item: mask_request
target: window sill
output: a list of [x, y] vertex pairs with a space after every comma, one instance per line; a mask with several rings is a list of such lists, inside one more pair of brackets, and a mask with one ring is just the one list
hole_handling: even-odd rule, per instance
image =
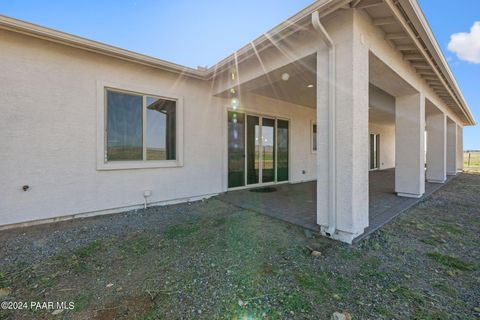
[[98, 163], [97, 166], [97, 171], [118, 170], [141, 169], [168, 168], [181, 167], [184, 165], [178, 160], [166, 160], [162, 161], [118, 161], [114, 162]]

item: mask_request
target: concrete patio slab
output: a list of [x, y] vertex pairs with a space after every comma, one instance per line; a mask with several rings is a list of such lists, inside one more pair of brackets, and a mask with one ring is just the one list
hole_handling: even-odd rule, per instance
[[316, 222], [316, 181], [293, 184], [282, 184], [273, 186], [277, 191], [264, 193], [256, 192], [251, 192], [255, 189], [248, 189], [236, 191], [230, 191], [219, 196], [219, 199], [242, 208], [257, 212], [275, 218], [318, 232], [319, 228]]
[[[228, 192], [219, 196], [219, 199], [239, 207], [253, 211], [294, 224], [319, 233], [319, 227], [316, 223], [316, 180], [303, 183], [274, 185], [275, 191], [271, 192], [254, 192], [255, 188]], [[373, 171], [369, 172], [369, 226], [362, 235], [354, 241], [358, 242], [406, 210], [446, 184], [425, 182], [425, 195], [420, 198], [407, 198], [397, 196], [394, 191], [395, 185], [395, 168], [385, 170]], [[448, 176], [447, 182], [451, 180], [455, 176]]]

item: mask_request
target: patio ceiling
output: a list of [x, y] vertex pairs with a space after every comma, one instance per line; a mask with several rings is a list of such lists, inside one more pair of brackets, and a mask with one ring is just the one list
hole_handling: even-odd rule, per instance
[[[316, 55], [311, 55], [291, 63], [252, 80], [244, 83], [240, 85], [240, 94], [251, 93], [261, 95], [275, 99], [311, 108], [316, 108]], [[228, 91], [224, 91], [219, 96], [226, 98], [230, 97]], [[288, 80], [281, 79], [283, 74], [288, 74]]]

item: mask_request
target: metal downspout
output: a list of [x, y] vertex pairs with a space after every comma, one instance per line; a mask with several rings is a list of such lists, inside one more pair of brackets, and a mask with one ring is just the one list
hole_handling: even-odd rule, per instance
[[328, 115], [329, 125], [328, 129], [329, 151], [328, 164], [329, 173], [328, 177], [329, 185], [329, 222], [328, 229], [325, 231], [326, 235], [332, 237], [336, 231], [336, 199], [337, 195], [336, 182], [336, 132], [335, 83], [336, 79], [335, 60], [335, 45], [332, 39], [320, 21], [319, 11], [314, 11], [312, 14], [312, 25], [328, 48], [329, 54], [328, 84], [329, 88], [328, 93]]

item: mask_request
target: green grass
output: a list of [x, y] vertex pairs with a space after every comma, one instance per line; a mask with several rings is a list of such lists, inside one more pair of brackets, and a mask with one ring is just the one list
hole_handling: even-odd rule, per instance
[[164, 234], [166, 239], [171, 240], [176, 239], [180, 239], [184, 237], [187, 237], [195, 233], [200, 230], [200, 225], [196, 224], [186, 224], [184, 225], [175, 225], [170, 227], [165, 230]]
[[296, 293], [294, 293], [286, 297], [284, 306], [287, 310], [295, 312], [307, 312], [311, 311], [312, 307], [311, 305], [311, 301], [304, 296], [304, 295]]
[[456, 298], [458, 295], [456, 289], [452, 286], [449, 285], [444, 282], [439, 282], [434, 284], [433, 283], [433, 287], [438, 289], [445, 293], [449, 296], [453, 298]]
[[309, 292], [314, 296], [316, 300], [320, 302], [325, 301], [332, 297], [333, 294], [332, 289], [332, 277], [324, 273], [314, 274], [310, 273], [306, 273], [304, 271], [295, 273], [295, 277], [302, 290]]
[[153, 248], [153, 242], [150, 236], [145, 234], [136, 234], [133, 236], [128, 238], [128, 241], [120, 243], [119, 247], [121, 251], [125, 256], [136, 257], [146, 254], [149, 250]]
[[97, 240], [81, 248], [76, 250], [74, 254], [76, 256], [83, 259], [86, 258], [90, 257], [100, 250], [101, 246], [101, 242]]
[[431, 259], [447, 267], [449, 267], [454, 268], [459, 270], [468, 271], [475, 270], [476, 266], [473, 264], [462, 260], [456, 257], [445, 255], [438, 252], [428, 252], [426, 255]]
[[461, 235], [463, 232], [463, 230], [459, 227], [451, 223], [443, 223], [441, 224], [437, 224], [436, 227], [442, 231], [444, 231], [452, 234]]

